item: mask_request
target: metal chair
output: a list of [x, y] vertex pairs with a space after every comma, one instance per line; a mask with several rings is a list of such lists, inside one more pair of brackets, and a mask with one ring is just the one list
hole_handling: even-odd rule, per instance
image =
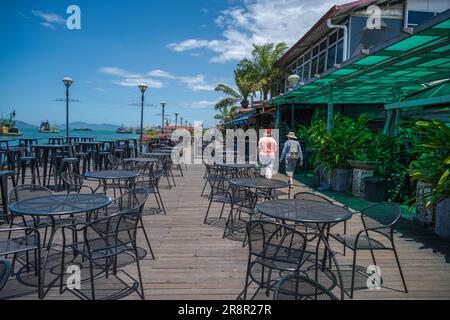
[[144, 207], [147, 201], [149, 196], [149, 192], [143, 188], [138, 188], [130, 191], [123, 195], [119, 198], [113, 201], [113, 202], [107, 209], [107, 215], [112, 215], [121, 212], [133, 210], [137, 210], [140, 212], [138, 229], [142, 229], [144, 234], [146, 242], [153, 260], [155, 258], [154, 253], [152, 248], [148, 234], [146, 230], [145, 225], [142, 218], [143, 214]]
[[[344, 299], [343, 282], [340, 270], [336, 260], [335, 256], [330, 249], [328, 244], [321, 234], [317, 235], [317, 243], [315, 247], [308, 245], [308, 234], [286, 225], [266, 220], [255, 220], [247, 223], [246, 227], [249, 251], [247, 270], [244, 289], [238, 298], [247, 299], [248, 291], [251, 284], [256, 284], [257, 289], [250, 299], [255, 298], [261, 289], [265, 289], [267, 297], [271, 291], [274, 291], [281, 278], [286, 274], [300, 274], [307, 275], [315, 281], [313, 282], [318, 282], [320, 272], [321, 281], [328, 281], [330, 290], [338, 285], [340, 286], [342, 299]], [[321, 260], [320, 248], [322, 244], [330, 253], [330, 257], [333, 261], [336, 269], [337, 276], [326, 268], [326, 262], [319, 268], [319, 260]]]
[[93, 193], [91, 194], [95, 193], [93, 188], [84, 184], [84, 178], [80, 175], [77, 174], [70, 171], [66, 171], [62, 173], [61, 174], [61, 178], [68, 193], [74, 192], [80, 194], [83, 189], [84, 189], [88, 192]]
[[[231, 184], [230, 183], [229, 190], [229, 197], [231, 200], [230, 202], [231, 206], [228, 218], [226, 222], [224, 231], [223, 238], [230, 236], [237, 240], [241, 240], [245, 243], [245, 238], [240, 239], [237, 233], [241, 230], [245, 232], [245, 227], [247, 222], [251, 221], [256, 212], [255, 213], [255, 209], [258, 199], [258, 195], [248, 189], [244, 188]], [[247, 218], [242, 216], [242, 214], [246, 214]]]
[[320, 284], [309, 278], [302, 275], [297, 274], [293, 274], [285, 277], [280, 280], [276, 287], [273, 299], [276, 300], [339, 300], [331, 291]]
[[213, 203], [217, 203], [222, 204], [222, 207], [219, 219], [221, 219], [223, 214], [224, 210], [226, 204], [231, 204], [231, 199], [229, 191], [230, 185], [229, 181], [223, 174], [221, 169], [216, 167], [210, 167], [210, 174], [206, 181], [210, 184], [211, 190], [209, 196], [209, 203], [208, 208], [206, 212], [204, 220], [204, 224], [206, 224], [212, 204]]
[[[122, 254], [128, 253], [132, 254], [137, 268], [138, 282], [123, 270], [120, 271], [133, 279], [133, 284], [120, 294], [124, 295], [130, 291], [135, 291], [143, 299], [145, 298], [144, 294], [142, 277], [136, 242], [136, 235], [141, 213], [137, 210], [131, 210], [114, 214], [94, 221], [86, 225], [68, 226], [63, 227], [63, 247], [61, 269], [61, 275], [64, 275], [64, 259], [66, 247], [72, 249], [74, 253], [80, 255], [89, 262], [91, 296], [92, 300], [96, 300], [95, 284], [95, 279], [105, 274], [108, 279], [110, 271], [116, 276], [118, 272], [117, 263], [117, 257]], [[65, 230], [68, 229], [72, 232], [81, 232], [83, 235], [83, 241], [66, 245], [66, 241]], [[75, 289], [69, 291], [83, 299], [90, 299], [80, 290]], [[94, 265], [101, 270], [100, 274], [94, 276]], [[60, 292], [63, 293], [63, 277], [60, 278]], [[118, 298], [116, 293], [112, 298]]]
[[[330, 236], [350, 249], [354, 252], [353, 258], [352, 271], [351, 290], [350, 297], [353, 298], [357, 256], [357, 251], [370, 251], [374, 265], [377, 265], [374, 253], [374, 251], [388, 250], [394, 252], [395, 257], [402, 281], [404, 287], [405, 293], [408, 293], [406, 283], [397, 252], [394, 241], [394, 229], [401, 216], [401, 209], [399, 205], [394, 203], [381, 203], [372, 205], [360, 210], [361, 215], [361, 219], [364, 229], [359, 232], [356, 236], [352, 235], [330, 234]], [[370, 236], [375, 234], [389, 241], [385, 243]]]
[[[11, 265], [6, 266], [8, 273], [14, 273], [14, 265], [18, 254], [26, 253], [26, 266], [27, 272], [30, 272], [29, 252], [34, 252], [34, 270], [35, 274], [38, 278], [38, 295], [41, 300], [43, 296], [43, 289], [41, 269], [41, 255], [40, 234], [37, 229], [28, 227], [23, 227], [21, 228], [16, 228], [0, 229], [0, 233], [8, 233], [8, 239], [4, 240], [0, 240], [0, 256], [4, 256], [13, 255], [14, 257]], [[0, 289], [3, 287], [4, 283], [0, 283]], [[6, 281], [8, 278], [0, 280], [0, 282]]]

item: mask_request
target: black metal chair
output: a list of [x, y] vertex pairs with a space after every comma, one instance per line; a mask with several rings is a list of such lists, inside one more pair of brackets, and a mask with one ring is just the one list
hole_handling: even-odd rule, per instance
[[[308, 233], [301, 232], [294, 228], [286, 225], [266, 220], [255, 220], [247, 223], [247, 235], [249, 251], [247, 270], [244, 289], [238, 298], [247, 299], [248, 291], [251, 284], [256, 284], [257, 289], [250, 299], [255, 298], [261, 289], [265, 289], [267, 297], [274, 290], [282, 277], [287, 274], [301, 274], [307, 276], [317, 283], [320, 277], [323, 282], [327, 282], [330, 290], [340, 285], [342, 299], [344, 299], [343, 282], [340, 270], [335, 257], [326, 241], [321, 234], [317, 235], [317, 242], [315, 246], [309, 245], [308, 237]], [[322, 267], [318, 266], [322, 256], [320, 248], [322, 244], [330, 254], [330, 258], [334, 263], [336, 274], [326, 271], [332, 268], [326, 268], [326, 262], [323, 262]]]
[[[26, 265], [25, 265], [27, 272], [30, 272], [29, 252], [34, 252], [34, 264], [33, 262], [35, 276], [38, 278], [38, 296], [41, 300], [43, 296], [43, 288], [41, 268], [41, 254], [40, 233], [36, 228], [24, 227], [21, 228], [16, 228], [0, 229], [0, 233], [8, 233], [8, 238], [4, 240], [0, 240], [0, 256], [4, 256], [13, 255], [14, 257], [11, 265], [7, 266], [9, 273], [14, 273], [14, 265], [18, 254], [25, 253], [26, 255]], [[0, 289], [4, 286], [0, 285]]]
[[[17, 187], [10, 191], [8, 198], [8, 203], [11, 204], [20, 201], [32, 198], [48, 196], [55, 195], [52, 191], [42, 186], [36, 185], [23, 185]], [[50, 225], [46, 218], [42, 219], [33, 217], [31, 220], [27, 220], [24, 216], [20, 216], [22, 223], [15, 223], [14, 220], [16, 218], [14, 214], [9, 217], [10, 223], [10, 229], [14, 226], [23, 227], [33, 227], [39, 229], [45, 229], [43, 245], [45, 245], [47, 234], [48, 228]]]
[[252, 220], [252, 219], [256, 213], [255, 209], [258, 199], [258, 195], [246, 188], [242, 188], [236, 185], [230, 184], [229, 189], [229, 198], [231, 199], [230, 204], [231, 206], [228, 218], [225, 225], [224, 231], [223, 238], [231, 237], [231, 238], [236, 240], [243, 241], [245, 246], [245, 237], [239, 237], [239, 233], [241, 230], [245, 236], [245, 227], [247, 222]]
[[142, 229], [144, 234], [146, 242], [153, 260], [155, 258], [154, 253], [151, 245], [149, 237], [142, 218], [143, 214], [144, 207], [147, 201], [149, 196], [149, 192], [144, 188], [137, 188], [139, 189], [134, 189], [121, 196], [121, 197], [113, 201], [113, 202], [107, 209], [107, 215], [113, 215], [119, 212], [134, 210], [138, 210], [140, 212], [138, 229]]
[[[351, 290], [350, 297], [353, 298], [357, 256], [357, 251], [370, 251], [374, 265], [377, 265], [374, 253], [374, 251], [388, 250], [394, 252], [395, 258], [406, 294], [408, 290], [397, 252], [394, 241], [394, 230], [397, 223], [401, 217], [401, 209], [399, 205], [394, 203], [381, 203], [372, 205], [360, 210], [361, 219], [364, 229], [360, 231], [357, 235], [351, 235], [331, 234], [330, 236], [354, 252], [352, 270]], [[374, 238], [370, 235], [378, 235], [380, 240]], [[380, 239], [387, 239], [386, 243]]]
[[83, 190], [86, 190], [86, 192], [91, 193], [95, 193], [93, 188], [84, 184], [84, 178], [80, 175], [77, 174], [70, 171], [66, 171], [62, 173], [61, 174], [61, 178], [64, 184], [64, 186], [67, 191], [67, 193], [72, 193], [72, 192], [80, 194]]
[[5, 260], [0, 260], [0, 290], [3, 289], [3, 288], [10, 276], [12, 271], [11, 263], [9, 261]]
[[108, 157], [108, 161], [109, 165], [112, 170], [116, 170], [120, 168], [122, 166], [122, 162], [119, 158], [112, 154], [109, 154]]
[[206, 212], [204, 220], [204, 224], [206, 224], [212, 204], [213, 203], [217, 203], [222, 204], [222, 207], [219, 219], [221, 219], [223, 215], [224, 209], [226, 204], [231, 204], [231, 199], [229, 191], [230, 183], [228, 179], [224, 176], [222, 171], [220, 168], [211, 166], [210, 169], [210, 173], [207, 179], [207, 181], [210, 185], [209, 203], [208, 208]]
[[273, 299], [276, 300], [339, 300], [331, 291], [320, 284], [309, 278], [303, 275], [297, 274], [294, 274], [283, 277], [279, 282], [276, 287]]
[[167, 214], [161, 194], [159, 188], [159, 184], [161, 179], [165, 174], [163, 169], [157, 169], [154, 165], [150, 165], [144, 172], [141, 172], [142, 179], [138, 181], [138, 187], [146, 189], [149, 194], [153, 194], [156, 200], [157, 208], [150, 208], [154, 214], [164, 213], [162, 214], [167, 215]]
[[[133, 285], [129, 286], [125, 291], [115, 295], [110, 299], [115, 299], [119, 296], [134, 291], [143, 299], [145, 298], [144, 293], [142, 277], [136, 242], [136, 236], [141, 214], [138, 210], [131, 210], [114, 214], [94, 221], [86, 225], [68, 226], [63, 227], [63, 247], [61, 269], [61, 275], [64, 275], [64, 265], [65, 249], [68, 248], [72, 249], [74, 253], [80, 255], [89, 262], [91, 299], [96, 301], [95, 280], [104, 274], [107, 279], [111, 271], [116, 276], [118, 272], [117, 261], [117, 257], [122, 254], [128, 253], [132, 255], [137, 268], [138, 278], [138, 282], [122, 269], [121, 272], [133, 279]], [[65, 232], [66, 229], [83, 234], [83, 241], [66, 245], [65, 240], [66, 239]], [[69, 290], [81, 299], [88, 299], [90, 298], [79, 289]], [[63, 277], [60, 278], [60, 292], [63, 293]], [[100, 274], [94, 275], [94, 266], [102, 271]]]

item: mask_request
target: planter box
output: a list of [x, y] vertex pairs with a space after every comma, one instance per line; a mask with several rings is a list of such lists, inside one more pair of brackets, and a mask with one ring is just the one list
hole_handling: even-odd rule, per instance
[[338, 192], [347, 192], [351, 191], [351, 182], [352, 170], [348, 169], [335, 169], [333, 172], [332, 176], [331, 185], [333, 191]]
[[373, 177], [374, 173], [374, 170], [357, 169], [353, 169], [353, 173], [352, 192], [354, 196], [358, 197], [365, 198], [365, 187], [364, 178], [369, 177]]
[[444, 200], [437, 204], [435, 210], [435, 233], [439, 236], [443, 238], [448, 239], [450, 240], [450, 198], [445, 200]]

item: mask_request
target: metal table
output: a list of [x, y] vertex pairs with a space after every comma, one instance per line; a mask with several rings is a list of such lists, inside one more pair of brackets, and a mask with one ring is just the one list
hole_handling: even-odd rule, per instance
[[253, 164], [217, 164], [216, 166], [219, 168], [229, 171], [230, 174], [232, 178], [239, 178], [248, 177], [250, 176], [249, 171], [250, 173], [250, 170], [254, 169], [257, 167]]
[[275, 198], [281, 194], [274, 194], [277, 189], [281, 189], [286, 188], [289, 186], [288, 182], [280, 180], [273, 179], [259, 178], [240, 178], [231, 180], [231, 183], [242, 188], [255, 189], [258, 196], [261, 198], [268, 200]]
[[[322, 261], [322, 270], [326, 269], [326, 263], [329, 253], [332, 252], [328, 241], [329, 239], [328, 235], [331, 227], [337, 224], [348, 220], [352, 217], [352, 213], [348, 209], [325, 202], [299, 199], [290, 199], [286, 200], [274, 200], [262, 203], [256, 205], [256, 209], [263, 215], [272, 218], [280, 220], [284, 223], [287, 221], [303, 224], [309, 226], [316, 226], [316, 235], [307, 241], [312, 241], [319, 237], [319, 245], [321, 241], [325, 243], [325, 248]], [[333, 259], [336, 266], [341, 285], [343, 285], [341, 272], [337, 261], [332, 253], [329, 259]], [[340, 297], [343, 299], [343, 290]]]
[[[34, 150], [37, 155], [42, 155], [43, 165], [43, 184], [45, 187], [49, 187], [49, 183], [46, 183], [47, 179], [47, 174], [48, 162], [50, 161], [53, 168], [53, 173], [54, 187], [57, 191], [58, 181], [58, 151], [64, 154], [64, 150], [72, 146], [69, 144], [39, 144], [33, 146]], [[42, 149], [42, 154], [40, 153]], [[50, 177], [49, 178], [50, 181]]]
[[131, 182], [141, 174], [137, 171], [115, 170], [106, 170], [108, 171], [103, 171], [89, 172], [84, 174], [85, 178], [93, 180], [99, 180], [100, 182], [98, 187], [93, 191], [96, 192], [103, 184], [103, 193], [106, 194], [108, 186], [108, 180], [114, 180], [112, 181], [118, 180], [120, 185], [120, 180], [125, 180], [129, 183]]
[[284, 221], [299, 223], [321, 225], [333, 225], [347, 220], [352, 217], [352, 213], [343, 207], [337, 206], [326, 202], [298, 199], [285, 199], [281, 200], [274, 200], [258, 204], [256, 207], [259, 212], [266, 216]]
[[[51, 231], [49, 239], [46, 246], [46, 254], [43, 265], [42, 286], [45, 287], [45, 273], [47, 266], [49, 255], [57, 229], [56, 222], [61, 219], [61, 216], [71, 216], [78, 214], [93, 212], [106, 207], [112, 203], [112, 199], [104, 195], [96, 194], [66, 194], [62, 195], [54, 195], [32, 198], [16, 202], [9, 206], [10, 211], [17, 215], [31, 216], [35, 222], [35, 218], [47, 217], [50, 223]], [[77, 223], [73, 218], [67, 220], [63, 220], [61, 226]], [[58, 280], [58, 277], [47, 286], [48, 288], [44, 296]]]

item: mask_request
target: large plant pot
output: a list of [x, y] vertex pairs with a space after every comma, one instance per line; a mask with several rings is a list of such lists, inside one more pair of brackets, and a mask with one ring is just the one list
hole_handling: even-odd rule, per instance
[[331, 184], [331, 180], [332, 178], [330, 173], [322, 168], [319, 171], [319, 183], [322, 185], [329, 185]]
[[347, 192], [351, 191], [352, 181], [351, 182], [352, 174], [352, 170], [348, 169], [334, 169], [333, 172], [331, 182], [331, 186], [333, 191], [338, 192]]
[[416, 198], [416, 215], [415, 220], [421, 223], [427, 224], [432, 224], [434, 215], [434, 208], [431, 206], [427, 207], [427, 202], [431, 200], [432, 196], [431, 194], [433, 190], [433, 186], [434, 185], [419, 181], [417, 185]]
[[437, 204], [435, 210], [435, 220], [436, 218], [435, 227], [435, 233], [439, 236], [443, 238], [448, 239], [450, 240], [450, 198], [447, 199], [442, 201]]
[[385, 198], [385, 187], [386, 183], [385, 179], [377, 177], [367, 177], [364, 179], [365, 189], [365, 199], [370, 202], [379, 203], [384, 202]]
[[364, 179], [367, 177], [372, 177], [374, 174], [374, 170], [370, 170], [355, 168], [353, 171], [352, 194], [357, 197], [365, 198], [366, 193], [365, 188], [366, 190]]

